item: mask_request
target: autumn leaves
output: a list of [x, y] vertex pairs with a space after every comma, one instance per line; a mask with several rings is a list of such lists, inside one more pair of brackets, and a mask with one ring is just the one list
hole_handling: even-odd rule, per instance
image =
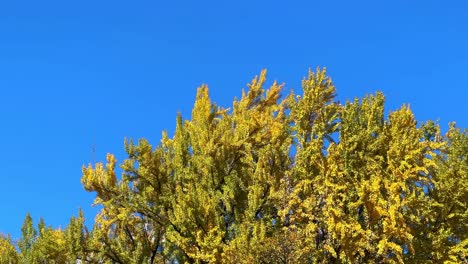
[[[63, 248], [65, 255], [97, 263], [161, 263], [175, 261], [182, 263], [410, 263], [436, 262], [457, 263], [468, 260], [467, 237], [468, 166], [467, 162], [468, 134], [452, 125], [444, 137], [433, 121], [419, 126], [408, 106], [384, 116], [384, 95], [380, 93], [340, 104], [335, 99], [336, 89], [324, 70], [318, 69], [303, 79], [301, 95], [281, 95], [282, 86], [275, 82], [266, 90], [266, 70], [254, 79], [239, 99], [235, 99], [231, 108], [222, 108], [210, 101], [207, 85], [198, 89], [191, 119], [184, 119], [178, 114], [173, 138], [164, 132], [160, 144], [153, 146], [143, 139], [136, 144], [127, 140], [124, 146], [129, 158], [119, 164], [111, 154], [107, 155], [107, 164], [84, 167], [82, 181], [85, 190], [97, 193], [95, 203], [102, 207], [91, 231], [87, 232], [81, 222], [76, 222], [70, 235], [79, 236], [82, 244]], [[6, 238], [0, 241], [3, 251], [11, 249]], [[116, 166], [120, 166], [123, 175], [116, 175]], [[67, 250], [76, 250], [71, 255]]]

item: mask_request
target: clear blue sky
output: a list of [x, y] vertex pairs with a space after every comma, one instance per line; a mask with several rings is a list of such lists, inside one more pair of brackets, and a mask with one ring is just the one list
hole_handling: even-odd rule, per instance
[[455, 120], [460, 127], [467, 127], [468, 41], [468, 3], [464, 1], [271, 1], [3, 1], [0, 5], [0, 110], [2, 149], [0, 153], [0, 231], [18, 237], [25, 214], [30, 211], [35, 221], [41, 216], [54, 227], [66, 225], [70, 216], [82, 206], [88, 219], [93, 219], [96, 209], [90, 208], [94, 195], [85, 192], [80, 185], [81, 166], [92, 161], [92, 145], [96, 147], [95, 160], [103, 160], [107, 152], [115, 153], [120, 160], [124, 159], [123, 139], [144, 137], [157, 144], [163, 129], [173, 131], [177, 110], [189, 118], [197, 86], [207, 82], [213, 98], [218, 104], [229, 106], [232, 100], [262, 68], [269, 68], [269, 78], [286, 83], [286, 89], [300, 90], [299, 84], [309, 67], [326, 66], [337, 86], [340, 100], [360, 96], [380, 90], [387, 94], [387, 110], [397, 109], [402, 103], [410, 103], [418, 120], [439, 119], [445, 130], [449, 121]]

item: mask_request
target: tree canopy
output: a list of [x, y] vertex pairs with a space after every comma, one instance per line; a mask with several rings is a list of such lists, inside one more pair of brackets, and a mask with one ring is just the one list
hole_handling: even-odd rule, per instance
[[145, 138], [137, 141], [125, 140], [124, 146], [128, 157], [119, 164], [113, 154], [108, 154], [106, 162], [83, 167], [82, 183], [85, 190], [97, 194], [94, 203], [102, 208], [96, 217], [92, 229], [88, 230], [84, 224], [84, 214], [80, 211], [63, 230], [49, 227], [41, 219], [36, 230], [30, 215], [26, 216], [20, 240], [16, 243], [8, 236], [0, 236], [0, 263], [74, 263], [79, 260], [83, 263], [459, 263], [468, 262], [468, 131], [451, 124], [444, 135], [435, 121], [417, 122], [409, 106], [404, 106], [386, 115], [384, 110], [385, 96], [379, 92], [341, 104], [336, 99], [335, 86], [324, 70], [319, 68], [302, 80], [302, 92], [285, 94], [282, 85], [275, 82], [266, 88], [266, 70], [253, 79], [239, 99], [234, 99], [231, 108], [220, 107], [210, 100], [207, 85], [198, 88], [190, 120], [177, 115], [174, 136], [163, 131], [161, 141], [153, 146]]

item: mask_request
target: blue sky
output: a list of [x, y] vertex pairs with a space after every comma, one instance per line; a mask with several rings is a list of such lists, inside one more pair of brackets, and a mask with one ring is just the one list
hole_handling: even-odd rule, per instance
[[468, 3], [461, 1], [308, 1], [4, 1], [0, 5], [0, 110], [2, 150], [0, 154], [0, 231], [18, 237], [24, 216], [30, 211], [37, 224], [39, 216], [55, 227], [66, 225], [70, 216], [82, 207], [87, 217], [92, 220], [96, 211], [91, 205], [94, 195], [84, 191], [80, 184], [81, 166], [93, 160], [92, 146], [95, 146], [94, 160], [104, 160], [107, 152], [115, 153], [120, 160], [124, 159], [123, 138], [147, 138], [156, 146], [163, 129], [173, 130], [178, 110], [188, 119], [198, 85], [208, 83], [214, 101], [227, 107], [252, 78], [264, 68], [269, 69], [269, 78], [286, 84], [286, 90], [300, 91], [300, 81], [310, 68], [326, 66], [337, 87], [340, 101], [381, 90], [387, 95], [387, 109], [394, 110], [404, 103], [410, 104], [418, 120], [439, 119], [445, 130], [449, 121], [456, 121], [460, 127], [467, 127], [468, 39]]

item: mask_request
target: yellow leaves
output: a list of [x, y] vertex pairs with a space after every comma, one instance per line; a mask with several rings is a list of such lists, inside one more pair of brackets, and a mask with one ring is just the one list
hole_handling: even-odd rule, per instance
[[386, 256], [390, 253], [395, 255], [397, 259], [397, 261], [396, 261], [392, 259], [389, 259], [385, 262], [394, 263], [404, 263], [403, 258], [402, 249], [400, 246], [393, 242], [391, 242], [386, 239], [381, 239], [383, 240], [380, 240], [377, 246], [378, 252], [377, 250], [377, 254], [382, 256], [386, 260]]
[[91, 165], [82, 168], [83, 174], [81, 181], [86, 191], [96, 191], [98, 195], [97, 198], [100, 198], [96, 201], [102, 200], [102, 199], [106, 200], [110, 198], [110, 194], [116, 187], [117, 181], [115, 173], [115, 169], [116, 161], [115, 157], [111, 154], [107, 154], [106, 170], [102, 163], [96, 163], [94, 170]]
[[35, 249], [44, 259], [60, 261], [65, 261], [66, 257], [65, 251], [66, 241], [63, 232], [59, 229], [54, 230], [48, 229], [36, 242]]
[[[264, 91], [263, 90], [263, 84], [265, 83], [266, 79], [266, 75], [267, 71], [266, 70], [262, 70], [260, 74], [260, 76], [256, 76], [251, 82], [252, 83], [248, 85], [249, 90], [247, 94], [246, 94], [243, 89], [242, 93], [242, 97], [240, 102], [238, 103], [239, 109], [244, 109], [246, 110], [251, 109], [258, 105], [259, 105], [261, 97]], [[236, 107], [236, 102], [234, 105], [235, 109]]]
[[196, 259], [210, 263], [214, 263], [220, 258], [222, 242], [222, 238], [223, 234], [219, 227], [211, 228], [208, 233], [204, 233], [202, 230], [198, 231], [196, 235], [196, 241], [199, 246], [195, 252], [190, 255], [195, 259]]
[[[101, 202], [104, 208], [96, 220], [97, 226], [93, 234], [98, 251], [109, 251], [126, 262], [144, 263], [142, 259], [133, 258], [127, 252], [144, 255], [155, 252], [167, 261], [225, 263], [259, 262], [270, 263], [280, 260], [292, 263], [398, 263], [418, 257], [431, 248], [435, 260], [442, 260], [451, 248], [456, 259], [465, 251], [457, 246], [467, 237], [459, 230], [465, 230], [467, 191], [466, 136], [452, 126], [445, 140], [440, 135], [440, 128], [430, 123], [419, 128], [409, 107], [405, 106], [385, 117], [384, 112], [385, 98], [381, 92], [348, 102], [343, 106], [335, 100], [336, 88], [324, 70], [318, 69], [302, 81], [302, 95], [281, 97], [282, 86], [275, 82], [266, 89], [266, 70], [254, 78], [239, 100], [234, 100], [232, 111], [218, 107], [210, 100], [207, 85], [198, 88], [191, 120], [183, 120], [181, 114], [177, 116], [174, 138], [163, 133], [161, 144], [154, 149], [145, 140], [137, 146], [125, 144], [130, 159], [121, 166], [124, 172], [120, 181], [115, 175], [115, 158], [109, 155], [107, 163], [83, 168], [83, 184], [86, 190], [98, 192], [97, 203]], [[164, 248], [154, 251], [154, 245]]]
[[211, 113], [212, 107], [211, 101], [209, 97], [208, 90], [208, 86], [204, 85], [201, 86], [201, 87], [197, 89], [197, 93], [194, 107], [192, 113], [192, 118], [193, 122], [197, 123], [200, 125], [208, 125], [210, 120], [209, 119]]
[[335, 88], [330, 78], [325, 75], [326, 69], [321, 70], [318, 68], [316, 73], [309, 71], [308, 79], [304, 79], [302, 83], [303, 95], [296, 97], [296, 100], [290, 99], [291, 111], [291, 118], [294, 123], [294, 128], [298, 142], [302, 148], [315, 140], [320, 144], [320, 148], [322, 148], [324, 138], [330, 140], [330, 134], [336, 131], [336, 127], [340, 106], [332, 100], [335, 96]]
[[13, 243], [10, 236], [6, 237], [2, 235], [0, 235], [0, 263], [18, 263], [19, 261], [19, 256]]
[[324, 250], [328, 251], [334, 258], [337, 258], [338, 257], [336, 251], [335, 252], [334, 248], [327, 244], [324, 245]]
[[448, 260], [444, 261], [444, 264], [446, 264], [465, 263], [468, 259], [468, 238], [467, 238], [450, 248], [449, 252], [448, 253]]

